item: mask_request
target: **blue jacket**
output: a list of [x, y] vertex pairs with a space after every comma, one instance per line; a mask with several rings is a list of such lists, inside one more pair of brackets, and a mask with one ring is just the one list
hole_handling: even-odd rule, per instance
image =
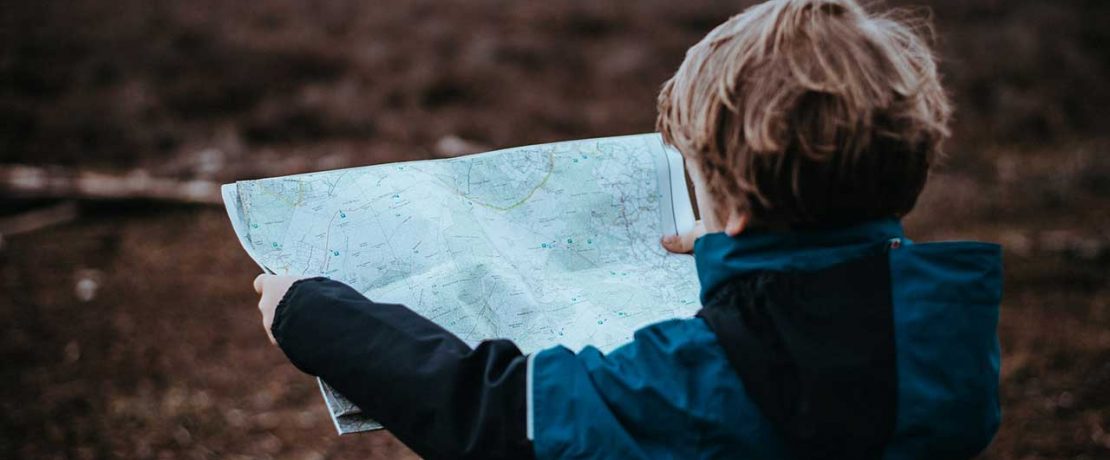
[[[843, 275], [849, 287], [883, 293], [879, 307], [888, 309], [889, 326], [848, 322], [815, 350], [789, 349], [796, 355], [813, 354], [811, 366], [838, 360], [838, 338], [892, 333], [890, 364], [880, 371], [892, 373], [892, 394], [885, 400], [872, 394], [851, 395], [854, 386], [868, 384], [830, 369], [822, 377], [843, 380], [831, 398], [854, 398], [863, 404], [891, 406], [885, 420], [852, 421], [849, 413], [809, 414], [828, 418], [817, 422], [817, 428], [848, 424], [835, 432], [841, 439], [859, 428], [885, 433], [878, 447], [884, 459], [968, 458], [986, 448], [1001, 421], [998, 397], [999, 348], [996, 333], [1001, 286], [1000, 249], [997, 245], [973, 242], [914, 244], [905, 238], [897, 221], [885, 220], [840, 230], [786, 233], [746, 232], [732, 239], [724, 234], [709, 234], [698, 240], [694, 249], [705, 308], [715, 308], [715, 296], [739, 282], [768, 273], [820, 273], [838, 265], [879, 257], [883, 273], [868, 273], [857, 265]], [[729, 343], [711, 326], [736, 327], [727, 321], [712, 321], [703, 312], [698, 318], [669, 320], [639, 330], [634, 341], [605, 356], [590, 346], [575, 354], [561, 346], [538, 353], [531, 359], [531, 435], [538, 458], [788, 458], [793, 448], [765, 412], [774, 403], [759, 404], [745, 384], [768, 384], [742, 379], [743, 370], [730, 365]], [[802, 456], [848, 458], [825, 446], [810, 446]], [[756, 371], [747, 375], [781, 385], [788, 383]], [[790, 286], [784, 297], [805, 295], [806, 286]], [[833, 405], [833, 409], [858, 411], [867, 406]], [[871, 359], [861, 367], [883, 367], [882, 359]], [[816, 317], [816, 329], [837, 319]], [[758, 346], [741, 348], [742, 352], [769, 353]], [[831, 385], [818, 377], [802, 384]], [[818, 308], [834, 302], [830, 299], [818, 299]], [[867, 418], [884, 418], [870, 410]], [[815, 314], [842, 315], [842, 310]], [[861, 293], [847, 293], [857, 302]], [[793, 396], [807, 396], [805, 391], [794, 391]], [[734, 359], [732, 365], [751, 362]], [[793, 419], [780, 416], [779, 424]], [[765, 276], [763, 289], [771, 289]], [[858, 365], [848, 371], [862, 373]]]
[[640, 329], [631, 342], [607, 354], [589, 346], [577, 352], [559, 346], [526, 356], [507, 340], [488, 341], [473, 349], [403, 306], [372, 303], [344, 285], [323, 278], [297, 282], [279, 306], [272, 330], [280, 346], [299, 368], [328, 381], [420, 454], [430, 458], [871, 458], [901, 459], [969, 458], [987, 447], [1000, 422], [998, 395], [999, 349], [996, 330], [1001, 289], [1001, 254], [998, 245], [974, 242], [915, 244], [905, 238], [897, 220], [880, 220], [842, 229], [786, 232], [747, 231], [736, 237], [709, 233], [694, 246], [703, 308], [695, 318], [669, 320]]

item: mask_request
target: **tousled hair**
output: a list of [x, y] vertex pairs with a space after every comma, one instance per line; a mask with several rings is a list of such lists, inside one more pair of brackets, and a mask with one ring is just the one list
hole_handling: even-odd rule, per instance
[[657, 126], [667, 143], [675, 146], [698, 167], [719, 212], [750, 212], [755, 222], [793, 227], [840, 224], [887, 216], [899, 217], [911, 211], [949, 131], [950, 103], [940, 83], [934, 56], [923, 35], [928, 32], [927, 22], [891, 13], [876, 16], [852, 0], [773, 0], [752, 7], [722, 23], [688, 51], [677, 73], [665, 83], [659, 96]]

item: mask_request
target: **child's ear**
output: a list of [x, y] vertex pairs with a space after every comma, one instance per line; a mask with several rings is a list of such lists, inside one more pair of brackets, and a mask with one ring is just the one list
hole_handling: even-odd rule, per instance
[[740, 212], [732, 211], [729, 216], [723, 231], [729, 236], [733, 237], [738, 235], [745, 229], [749, 222], [750, 214], [746, 212]]

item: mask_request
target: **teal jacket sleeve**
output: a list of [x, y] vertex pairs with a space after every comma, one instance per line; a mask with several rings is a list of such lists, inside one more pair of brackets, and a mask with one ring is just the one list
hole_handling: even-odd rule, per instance
[[731, 368], [713, 333], [700, 318], [664, 321], [638, 330], [631, 342], [607, 354], [588, 346], [576, 354], [564, 347], [555, 347], [536, 354], [529, 362], [529, 399], [528, 431], [538, 458], [736, 458], [739, 452], [750, 458], [782, 458], [783, 450], [771, 426], [745, 394], [744, 386]]

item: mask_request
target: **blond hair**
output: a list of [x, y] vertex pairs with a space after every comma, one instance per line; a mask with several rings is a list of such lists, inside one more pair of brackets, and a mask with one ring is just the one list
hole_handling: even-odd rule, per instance
[[683, 63], [659, 94], [657, 127], [666, 140], [696, 164], [719, 211], [750, 211], [755, 221], [792, 226], [830, 224], [888, 216], [901, 216], [911, 210], [925, 182], [929, 168], [949, 133], [947, 126], [951, 109], [937, 72], [934, 55], [920, 34], [926, 23], [870, 13], [852, 0], [773, 0], [752, 7], [722, 23], [688, 51]]

